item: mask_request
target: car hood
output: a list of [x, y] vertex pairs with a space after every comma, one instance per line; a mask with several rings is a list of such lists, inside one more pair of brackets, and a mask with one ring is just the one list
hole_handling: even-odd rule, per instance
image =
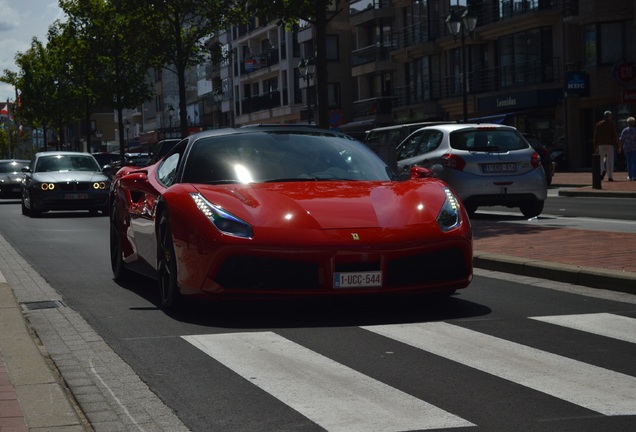
[[0, 181], [11, 182], [20, 182], [23, 176], [21, 173], [0, 173]]
[[40, 182], [82, 182], [105, 181], [109, 179], [104, 174], [99, 172], [79, 171], [61, 171], [57, 172], [51, 172], [33, 173], [33, 179]]
[[307, 228], [321, 229], [376, 228], [401, 227], [425, 223], [434, 223], [445, 199], [444, 182], [434, 179], [400, 182], [338, 182], [334, 181], [274, 183], [214, 186], [197, 185], [197, 189], [208, 201], [221, 207], [255, 226]]

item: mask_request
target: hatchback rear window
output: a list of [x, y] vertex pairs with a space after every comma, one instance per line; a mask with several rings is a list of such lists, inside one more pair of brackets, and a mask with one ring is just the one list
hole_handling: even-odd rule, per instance
[[450, 135], [450, 144], [452, 148], [460, 150], [475, 151], [504, 152], [523, 149], [529, 146], [516, 131], [512, 130], [490, 129], [492, 130], [479, 130], [461, 131], [455, 132]]

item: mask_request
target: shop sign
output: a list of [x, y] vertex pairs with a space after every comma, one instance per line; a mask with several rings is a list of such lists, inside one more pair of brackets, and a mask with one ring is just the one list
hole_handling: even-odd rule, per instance
[[636, 89], [623, 89], [622, 94], [622, 102], [625, 103], [636, 103]]
[[614, 64], [612, 71], [614, 78], [620, 85], [627, 85], [633, 78], [633, 63], [629, 62], [621, 61]]
[[589, 96], [589, 79], [587, 73], [583, 72], [567, 72], [565, 76], [565, 82], [566, 92], [569, 94], [577, 94], [581, 96]]

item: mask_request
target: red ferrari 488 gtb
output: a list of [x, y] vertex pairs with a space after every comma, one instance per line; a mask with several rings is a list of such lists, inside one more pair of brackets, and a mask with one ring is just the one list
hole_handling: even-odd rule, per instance
[[414, 167], [410, 179], [402, 181], [381, 159], [363, 144], [344, 134], [310, 127], [276, 126], [256, 126], [203, 132], [184, 139], [159, 161], [149, 167], [124, 167], [114, 178], [110, 200], [110, 242], [112, 270], [116, 279], [125, 278], [135, 271], [151, 275], [159, 281], [160, 303], [164, 309], [174, 308], [183, 296], [198, 296], [210, 298], [236, 297], [371, 295], [382, 293], [426, 293], [449, 294], [469, 285], [472, 278], [472, 231], [465, 208], [448, 185], [432, 177], [430, 170]]

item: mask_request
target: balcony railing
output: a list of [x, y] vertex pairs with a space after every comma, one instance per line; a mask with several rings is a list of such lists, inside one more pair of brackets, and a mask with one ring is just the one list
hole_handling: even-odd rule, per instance
[[350, 4], [350, 15], [354, 15], [373, 9], [380, 9], [389, 7], [389, 0], [360, 0], [358, 1], [352, 1]]
[[358, 66], [364, 64], [376, 62], [381, 61], [386, 61], [390, 59], [390, 53], [395, 47], [388, 45], [384, 46], [373, 45], [355, 50], [352, 53], [352, 66]]
[[277, 90], [274, 91], [242, 99], [241, 104], [241, 114], [248, 114], [264, 110], [280, 107], [281, 105], [281, 92]]

